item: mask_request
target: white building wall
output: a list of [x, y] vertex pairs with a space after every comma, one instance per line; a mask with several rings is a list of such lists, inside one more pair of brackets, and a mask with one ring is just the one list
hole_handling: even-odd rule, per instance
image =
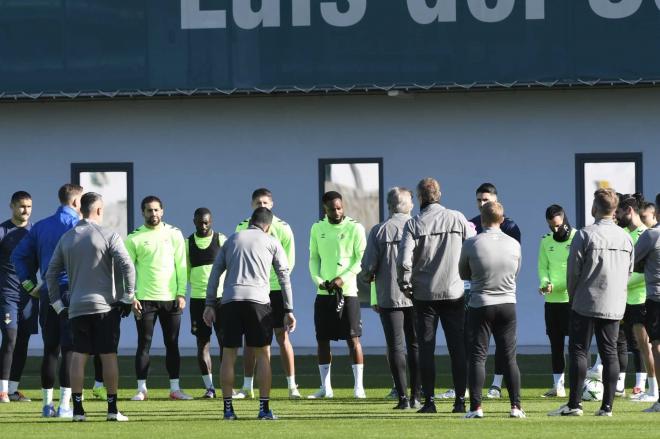
[[[292, 275], [299, 328], [292, 338], [295, 346], [314, 346], [313, 311], [314, 289], [307, 271], [309, 228], [318, 218], [318, 158], [384, 157], [384, 190], [396, 184], [412, 188], [421, 177], [432, 176], [441, 181], [444, 205], [464, 212], [468, 218], [476, 215], [474, 189], [485, 180], [496, 184], [507, 214], [519, 224], [523, 238], [523, 267], [519, 282], [519, 344], [530, 345], [547, 344], [544, 329], [542, 300], [537, 292], [536, 257], [539, 239], [546, 231], [544, 209], [553, 202], [564, 206], [575, 223], [575, 152], [644, 152], [644, 187], [649, 197], [660, 190], [660, 175], [655, 169], [660, 162], [660, 89], [616, 90], [477, 92], [417, 95], [410, 99], [368, 96], [227, 98], [48, 103], [17, 103], [0, 105], [0, 200], [8, 201], [13, 190], [28, 190], [34, 197], [34, 221], [52, 213], [56, 207], [56, 189], [70, 178], [70, 162], [134, 162], [135, 224], [140, 225], [139, 202], [144, 195], [157, 194], [165, 202], [165, 221], [181, 228], [186, 236], [193, 231], [192, 211], [203, 204], [213, 210], [216, 229], [228, 234], [250, 211], [250, 193], [256, 187], [267, 186], [275, 193], [275, 213], [290, 223], [297, 239], [297, 266]], [[372, 310], [364, 309], [364, 346], [384, 346], [381, 324]], [[121, 347], [135, 346], [134, 322], [124, 320]], [[181, 346], [194, 347], [187, 312], [183, 320]], [[40, 346], [40, 337], [33, 338], [32, 348]], [[153, 346], [162, 346], [159, 335]]]

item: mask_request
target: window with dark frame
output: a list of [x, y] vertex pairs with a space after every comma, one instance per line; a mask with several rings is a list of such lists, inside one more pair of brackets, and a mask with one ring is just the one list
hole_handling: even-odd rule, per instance
[[[383, 193], [383, 158], [333, 158], [331, 159], [319, 159], [319, 210], [321, 219], [325, 215], [321, 199], [324, 193], [328, 191], [336, 191], [342, 194], [344, 209], [346, 215], [356, 220], [364, 226], [367, 236], [373, 226], [383, 221], [384, 216], [383, 209], [384, 204]], [[370, 303], [370, 294], [367, 288], [359, 288], [359, 298], [362, 305], [368, 307]]]
[[104, 202], [104, 226], [116, 232], [124, 239], [133, 229], [133, 163], [71, 163], [71, 181], [82, 186], [85, 192], [96, 192], [103, 196]]
[[611, 188], [620, 193], [643, 193], [643, 153], [588, 153], [575, 155], [576, 177], [576, 220], [578, 228], [594, 223], [591, 214], [591, 204], [594, 192], [600, 188]]

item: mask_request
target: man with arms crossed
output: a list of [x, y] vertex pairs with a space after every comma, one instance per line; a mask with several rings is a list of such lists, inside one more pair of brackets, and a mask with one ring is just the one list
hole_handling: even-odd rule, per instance
[[[396, 261], [398, 253], [398, 245], [401, 239], [406, 222], [411, 218], [410, 213], [413, 207], [412, 192], [404, 188], [394, 187], [386, 194], [390, 218], [386, 221], [373, 227], [369, 235], [362, 263], [361, 279], [368, 285], [373, 281], [371, 305], [380, 317], [387, 342], [389, 363], [399, 401], [394, 408], [403, 410], [415, 407], [420, 408], [420, 384], [419, 360], [414, 311], [411, 300], [403, 295], [398, 286], [396, 274]], [[410, 399], [406, 395], [406, 362], [410, 373]], [[407, 350], [407, 362], [404, 346], [404, 339]]]
[[400, 289], [412, 299], [417, 321], [417, 335], [420, 340], [420, 365], [423, 390], [425, 401], [419, 413], [437, 413], [434, 398], [435, 376], [435, 351], [438, 322], [442, 324], [451, 360], [452, 377], [456, 391], [453, 413], [465, 413], [465, 394], [467, 383], [467, 368], [464, 333], [465, 310], [464, 305], [464, 285], [459, 275], [458, 266], [463, 241], [472, 236], [473, 232], [463, 214], [440, 205], [441, 192], [439, 183], [434, 178], [425, 178], [418, 183], [416, 191], [421, 212], [408, 221], [405, 226], [397, 260], [397, 278]]
[[268, 208], [260, 207], [253, 212], [249, 228], [231, 235], [224, 244], [213, 265], [207, 288], [207, 301], [203, 319], [209, 327], [216, 319], [216, 294], [222, 274], [226, 272], [224, 284], [220, 319], [222, 330], [222, 343], [224, 350], [221, 371], [224, 420], [237, 420], [232, 401], [234, 378], [234, 367], [237, 351], [245, 336], [246, 346], [252, 347], [256, 355], [258, 376], [260, 389], [260, 402], [258, 420], [272, 420], [276, 418], [269, 406], [269, 400], [272, 378], [270, 363], [270, 346], [273, 334], [273, 315], [270, 303], [270, 270], [273, 266], [277, 274], [282, 293], [284, 308], [283, 325], [288, 332], [294, 331], [296, 322], [293, 313], [292, 293], [286, 256], [284, 250], [278, 240], [268, 234], [274, 217]]
[[583, 414], [581, 399], [587, 368], [588, 351], [594, 334], [603, 363], [604, 393], [600, 409], [596, 412], [596, 416], [612, 416], [612, 408], [619, 368], [617, 353], [617, 341], [620, 321], [623, 317], [626, 305], [626, 287], [633, 265], [633, 245], [630, 236], [612, 220], [618, 204], [618, 197], [612, 189], [600, 189], [595, 192], [592, 213], [596, 220], [594, 224], [581, 229], [574, 237], [570, 250], [567, 268], [567, 290], [572, 303], [572, 313], [570, 318], [569, 341], [570, 394], [568, 403], [549, 413], [548, 416], [579, 416]]
[[553, 382], [553, 387], [541, 397], [565, 397], [565, 357], [564, 353], [565, 339], [569, 334], [569, 319], [571, 311], [566, 283], [567, 262], [571, 244], [576, 231], [571, 227], [564, 210], [561, 206], [554, 204], [547, 208], [545, 218], [551, 231], [542, 238], [539, 249], [538, 260], [539, 293], [543, 296], [545, 301], [544, 310], [546, 333], [550, 341]]
[[129, 234], [125, 242], [126, 248], [135, 266], [137, 278], [133, 311], [135, 315], [138, 335], [135, 364], [138, 386], [137, 393], [131, 400], [140, 401], [147, 399], [147, 388], [146, 384], [150, 363], [149, 352], [156, 321], [160, 320], [166, 352], [166, 367], [170, 380], [170, 400], [189, 400], [194, 399], [182, 391], [179, 384], [180, 360], [178, 341], [182, 312], [186, 305], [187, 268], [186, 264], [185, 241], [179, 229], [162, 222], [163, 208], [161, 200], [155, 196], [146, 196], [141, 203], [141, 209], [145, 224]]
[[[196, 231], [187, 238], [186, 245], [188, 276], [191, 293], [190, 304], [191, 332], [196, 337], [197, 347], [197, 357], [198, 363], [206, 391], [202, 397], [209, 399], [215, 398], [216, 394], [212, 376], [212, 362], [210, 352], [210, 339], [214, 328], [220, 348], [220, 358], [222, 358], [222, 348], [219, 329], [219, 321], [216, 321], [212, 328], [204, 323], [203, 316], [206, 300], [206, 291], [209, 277], [213, 263], [226, 239], [224, 235], [212, 230], [212, 215], [209, 209], [202, 207], [195, 210], [193, 220]], [[216, 306], [219, 310], [222, 293], [222, 285], [218, 286], [216, 293]]]
[[2, 343], [0, 347], [0, 403], [7, 403], [11, 401], [29, 402], [30, 400], [18, 391], [19, 382], [27, 359], [28, 344], [31, 335], [38, 333], [38, 324], [39, 302], [38, 297], [32, 297], [24, 291], [16, 275], [16, 271], [10, 259], [12, 251], [29, 231], [32, 225], [29, 221], [32, 209], [32, 200], [29, 193], [22, 191], [18, 191], [13, 194], [10, 201], [10, 208], [12, 212], [12, 218], [0, 224], [0, 319], [0, 327], [2, 331]]
[[314, 307], [314, 319], [318, 351], [318, 364], [322, 386], [315, 394], [307, 396], [309, 399], [330, 398], [334, 396], [331, 383], [331, 369], [332, 355], [330, 347], [330, 340], [346, 340], [353, 365], [354, 385], [354, 397], [358, 399], [366, 398], [363, 383], [364, 360], [360, 340], [362, 328], [360, 305], [357, 295], [357, 276], [361, 270], [361, 262], [366, 245], [365, 228], [355, 220], [344, 215], [343, 200], [339, 192], [331, 191], [325, 193], [322, 198], [325, 217], [312, 226], [310, 236], [310, 251], [309, 268], [312, 280], [317, 288], [317, 294]]
[[[70, 375], [73, 400], [73, 422], [86, 421], [82, 398], [85, 365], [89, 354], [99, 354], [102, 362], [104, 377], [108, 392], [107, 401], [108, 407], [106, 420], [111, 421], [128, 421], [127, 417], [121, 414], [117, 408], [118, 373], [117, 350], [120, 333], [120, 318], [130, 315], [135, 283], [135, 270], [119, 235], [101, 227], [104, 212], [102, 196], [90, 191], [81, 197], [81, 211], [83, 218], [74, 228], [63, 235], [54, 252], [46, 276], [51, 305], [58, 314], [69, 319], [72, 331], [73, 347]], [[69, 277], [70, 298], [68, 306], [61, 300], [59, 288], [59, 275], [64, 269]], [[121, 282], [124, 293], [119, 302], [115, 296], [114, 282]], [[113, 272], [115, 266], [120, 268], [122, 279], [114, 279]]]
[[[276, 340], [280, 348], [280, 353], [283, 369], [286, 375], [289, 394], [290, 399], [297, 399], [301, 397], [295, 379], [294, 351], [284, 324], [284, 308], [282, 296], [276, 273], [271, 268], [270, 279], [271, 290], [270, 294], [273, 317], [273, 326]], [[286, 253], [290, 272], [292, 271], [295, 263], [295, 246], [293, 233], [289, 225], [275, 215], [268, 233], [279, 241]], [[243, 352], [244, 358], [244, 380], [242, 389], [233, 397], [239, 399], [247, 397], [253, 398], [253, 379], [255, 364], [254, 350], [246, 345]], [[272, 211], [274, 205], [272, 192], [265, 188], [258, 188], [252, 194], [252, 209], [264, 207]], [[244, 230], [249, 227], [249, 218], [237, 225], [236, 231]]]
[[484, 414], [480, 404], [485, 375], [485, 366], [491, 334], [502, 356], [511, 406], [510, 418], [526, 418], [525, 414], [521, 407], [520, 394], [520, 374], [516, 359], [516, 283], [521, 264], [521, 245], [514, 239], [504, 234], [499, 227], [504, 219], [504, 210], [499, 202], [488, 202], [482, 207], [481, 214], [483, 233], [469, 239], [463, 244], [459, 265], [459, 271], [462, 279], [471, 281], [471, 290], [468, 315], [471, 338], [469, 362], [470, 408], [464, 418], [483, 418]]

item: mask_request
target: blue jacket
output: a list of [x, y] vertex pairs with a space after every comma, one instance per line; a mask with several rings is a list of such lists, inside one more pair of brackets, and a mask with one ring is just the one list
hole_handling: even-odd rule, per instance
[[[45, 283], [41, 291], [42, 295], [46, 293], [45, 277], [52, 256], [61, 236], [76, 225], [79, 220], [79, 215], [75, 210], [67, 206], [60, 206], [54, 214], [34, 224], [29, 232], [21, 241], [12, 253], [11, 260], [15, 267], [16, 273], [21, 283], [28, 279], [37, 284], [37, 269]], [[68, 279], [65, 271], [61, 271], [59, 278], [60, 285], [68, 285]]]
[[[521, 243], [521, 233], [519, 228], [515, 222], [511, 218], [505, 217], [503, 222], [500, 227], [501, 231]], [[478, 215], [470, 220], [475, 226], [478, 234], [483, 232], [481, 221], [481, 217], [482, 216]]]

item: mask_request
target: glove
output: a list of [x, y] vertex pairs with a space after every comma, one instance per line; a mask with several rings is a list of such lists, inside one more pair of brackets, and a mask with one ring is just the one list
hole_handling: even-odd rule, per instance
[[131, 314], [132, 310], [132, 304], [128, 304], [121, 301], [119, 301], [111, 305], [112, 308], [117, 309], [119, 310], [121, 318], [123, 318], [127, 317]]

